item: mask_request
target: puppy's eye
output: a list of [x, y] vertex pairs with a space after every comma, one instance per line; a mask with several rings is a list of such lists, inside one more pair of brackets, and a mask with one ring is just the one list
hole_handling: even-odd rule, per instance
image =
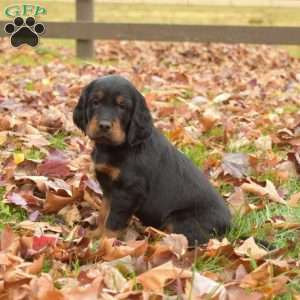
[[99, 106], [101, 102], [99, 99], [95, 99], [91, 100], [93, 101], [93, 106]]
[[120, 95], [116, 97], [116, 103], [118, 106], [119, 107], [122, 109], [125, 109], [126, 108], [126, 104], [124, 96]]

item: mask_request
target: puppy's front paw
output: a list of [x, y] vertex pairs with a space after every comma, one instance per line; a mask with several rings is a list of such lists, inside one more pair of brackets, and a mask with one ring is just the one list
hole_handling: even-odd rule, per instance
[[102, 226], [99, 226], [97, 229], [88, 231], [86, 235], [89, 239], [93, 239], [108, 238], [123, 239], [126, 233], [126, 230], [111, 230]]
[[86, 234], [86, 237], [92, 240], [93, 239], [97, 239], [101, 238], [103, 230], [103, 228], [101, 228], [100, 226], [94, 230], [88, 230]]
[[102, 237], [110, 238], [123, 239], [125, 235], [126, 231], [125, 229], [121, 230], [111, 230], [107, 228], [104, 228], [103, 232], [102, 233]]

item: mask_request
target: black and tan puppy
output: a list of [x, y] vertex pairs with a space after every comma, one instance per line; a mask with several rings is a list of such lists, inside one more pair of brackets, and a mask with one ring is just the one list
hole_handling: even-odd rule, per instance
[[92, 153], [97, 178], [103, 190], [108, 212], [105, 224], [106, 234], [117, 236], [127, 225], [132, 215], [136, 215], [144, 225], [151, 226], [183, 234], [187, 237], [190, 245], [206, 242], [212, 234], [223, 234], [230, 225], [230, 213], [223, 200], [214, 189], [202, 172], [185, 156], [180, 152], [155, 128], [144, 98], [134, 86], [127, 80], [119, 76], [106, 76], [95, 80], [85, 87], [73, 114], [75, 124], [96, 143]]

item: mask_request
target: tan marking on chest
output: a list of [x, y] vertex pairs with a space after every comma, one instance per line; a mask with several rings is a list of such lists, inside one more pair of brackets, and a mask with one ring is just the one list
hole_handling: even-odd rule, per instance
[[111, 178], [113, 180], [117, 180], [120, 175], [121, 172], [119, 168], [112, 166], [108, 164], [100, 163], [99, 163], [95, 165], [95, 170], [101, 173], [105, 174]]

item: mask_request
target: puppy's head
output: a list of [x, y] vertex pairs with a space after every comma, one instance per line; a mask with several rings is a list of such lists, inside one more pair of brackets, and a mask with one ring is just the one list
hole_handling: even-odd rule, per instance
[[144, 98], [129, 81], [119, 76], [113, 75], [99, 78], [93, 81], [84, 88], [82, 92], [78, 103], [74, 110], [73, 117], [74, 123], [93, 140], [98, 144], [119, 145], [126, 143], [132, 146], [142, 143], [146, 138], [150, 136], [152, 129], [152, 120]]

